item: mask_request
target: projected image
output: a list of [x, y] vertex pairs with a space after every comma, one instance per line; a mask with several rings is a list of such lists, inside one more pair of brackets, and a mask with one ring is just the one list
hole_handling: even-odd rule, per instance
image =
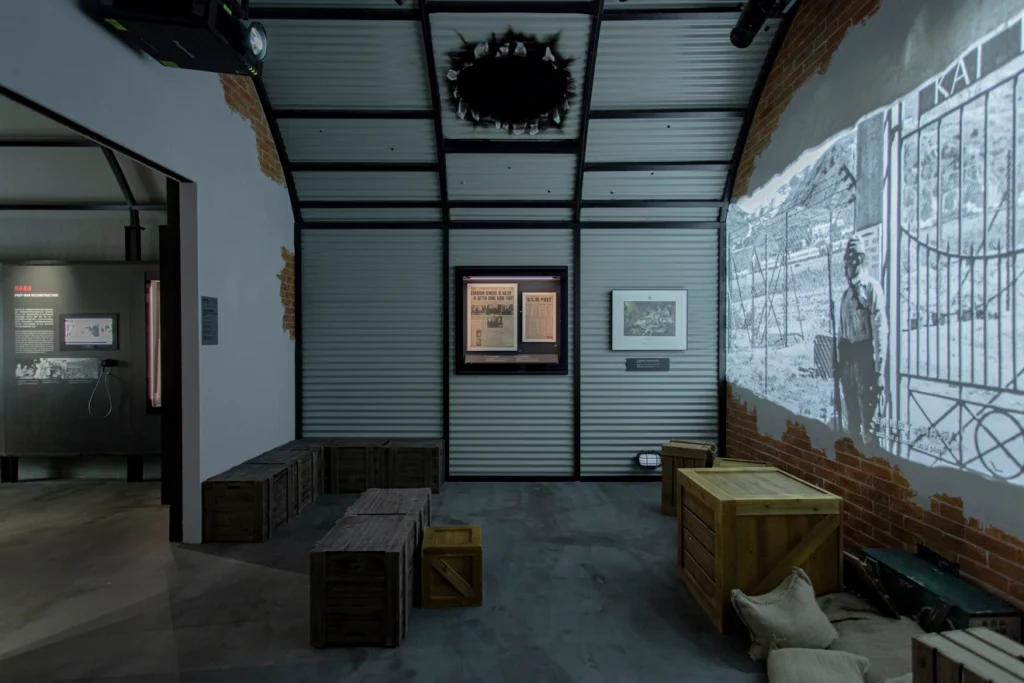
[[826, 423], [867, 451], [878, 448], [922, 464], [955, 467], [1024, 485], [1024, 287], [1020, 281], [1024, 272], [1024, 198], [1024, 56], [1021, 52], [1022, 24], [1020, 19], [964, 52], [960, 59], [925, 85], [802, 156], [781, 175], [732, 206], [728, 217], [727, 370], [731, 382], [802, 417]]
[[115, 339], [115, 323], [112, 317], [69, 317], [64, 318], [64, 345], [70, 347], [96, 347], [113, 346]]

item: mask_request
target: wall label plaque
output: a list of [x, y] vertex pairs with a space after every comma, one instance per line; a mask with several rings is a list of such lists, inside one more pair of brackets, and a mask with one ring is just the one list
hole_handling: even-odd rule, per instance
[[666, 372], [670, 370], [670, 358], [626, 358], [626, 371], [657, 371]]
[[218, 299], [214, 297], [207, 297], [203, 296], [201, 299], [201, 311], [202, 345], [218, 345]]

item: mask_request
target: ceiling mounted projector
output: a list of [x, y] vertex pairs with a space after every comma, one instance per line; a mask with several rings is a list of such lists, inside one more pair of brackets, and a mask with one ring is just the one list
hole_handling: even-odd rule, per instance
[[749, 47], [768, 19], [779, 18], [791, 10], [797, 0], [747, 0], [735, 25], [731, 32], [730, 39], [733, 45], [738, 48], [745, 48]]
[[258, 23], [248, 23], [248, 1], [228, 0], [87, 0], [86, 7], [89, 14], [112, 30], [119, 39], [134, 48], [146, 53], [167, 67], [240, 75], [260, 76], [269, 45], [265, 29]]

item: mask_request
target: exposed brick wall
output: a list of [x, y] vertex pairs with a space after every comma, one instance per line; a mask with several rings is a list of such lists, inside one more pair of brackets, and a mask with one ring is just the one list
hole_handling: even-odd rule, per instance
[[221, 74], [220, 78], [224, 91], [226, 102], [231, 109], [249, 121], [256, 138], [260, 166], [263, 173], [282, 186], [286, 186], [285, 176], [276, 145], [252, 78], [241, 76]]
[[978, 520], [964, 517], [963, 500], [940, 493], [930, 494], [928, 510], [913, 501], [918, 495], [899, 468], [880, 458], [868, 458], [858, 452], [847, 437], [835, 443], [836, 458], [832, 459], [824, 451], [814, 448], [804, 426], [790, 421], [781, 440], [759, 433], [756, 412], [734, 396], [730, 386], [728, 390], [726, 413], [726, 447], [730, 456], [762, 460], [808, 482], [844, 497], [844, 522], [846, 542], [850, 550], [862, 547], [900, 547], [912, 550], [921, 543], [960, 564], [962, 575], [972, 582], [1024, 608], [1024, 542], [994, 527], [982, 525]]
[[813, 75], [825, 73], [834, 53], [850, 28], [869, 19], [880, 8], [880, 0], [802, 0], [778, 54], [760, 97], [741, 158], [733, 191], [733, 197], [741, 197], [747, 194], [749, 181], [757, 158], [768, 146], [782, 114], [788, 106], [796, 91]]
[[283, 268], [277, 276], [280, 282], [280, 293], [281, 303], [284, 309], [282, 323], [284, 330], [288, 332], [291, 339], [295, 341], [295, 262], [293, 253], [282, 247], [281, 252], [284, 263]]

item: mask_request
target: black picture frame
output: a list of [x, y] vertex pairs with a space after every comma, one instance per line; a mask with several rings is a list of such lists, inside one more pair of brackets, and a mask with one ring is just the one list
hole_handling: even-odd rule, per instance
[[[494, 375], [527, 374], [567, 375], [569, 334], [568, 316], [570, 303], [568, 299], [569, 285], [569, 270], [568, 266], [508, 267], [460, 267], [454, 267], [455, 375]], [[517, 290], [516, 314], [519, 320], [517, 332], [520, 347], [518, 351], [498, 351], [478, 352], [489, 357], [508, 357], [508, 362], [473, 363], [467, 361], [467, 354], [475, 353], [467, 349], [466, 291], [468, 278], [488, 282], [517, 282], [520, 286]], [[521, 299], [523, 283], [543, 282], [544, 278], [556, 281], [545, 288], [531, 291], [554, 291], [557, 295], [557, 337], [555, 343], [531, 342], [522, 342], [522, 314]], [[522, 356], [530, 353], [541, 353], [557, 356], [557, 362], [521, 361]]]
[[[119, 317], [117, 313], [69, 313], [60, 315], [58, 332], [61, 352], [94, 351], [102, 350], [115, 351], [119, 349], [119, 339], [120, 335], [119, 322]], [[94, 319], [109, 319], [112, 323], [113, 341], [109, 344], [100, 343], [94, 344], [66, 344], [65, 337], [66, 320], [79, 318]]]

